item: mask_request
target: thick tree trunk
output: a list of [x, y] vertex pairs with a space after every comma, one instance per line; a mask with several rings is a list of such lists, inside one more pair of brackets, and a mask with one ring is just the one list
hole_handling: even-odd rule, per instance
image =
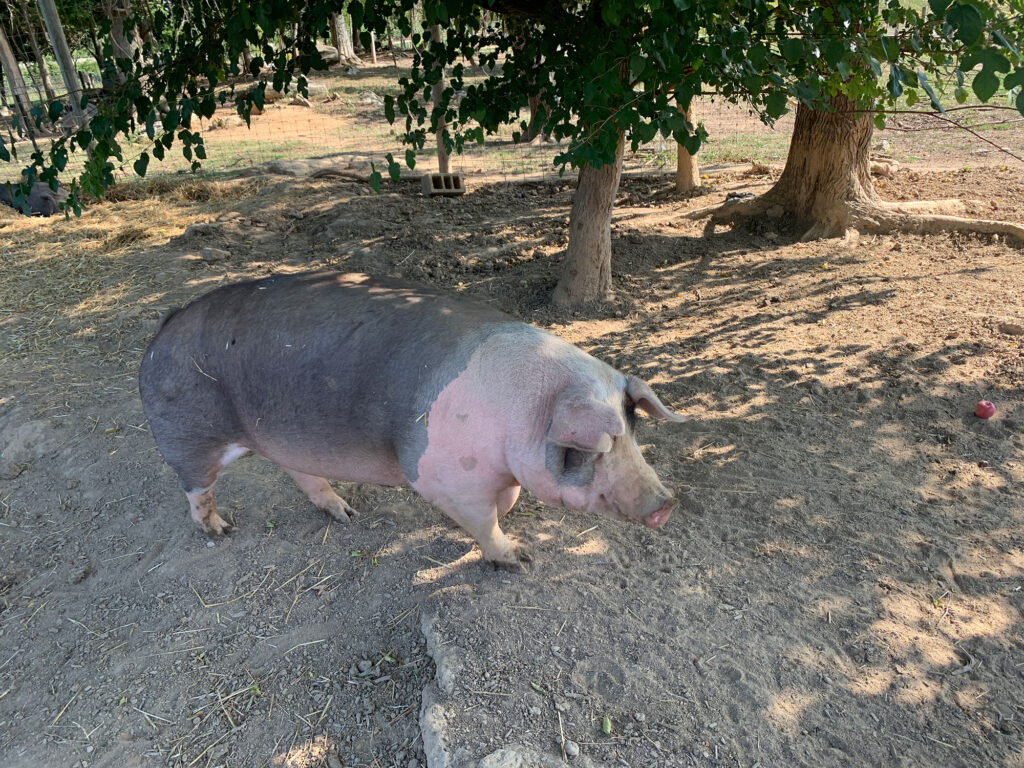
[[[677, 192], [688, 192], [700, 187], [699, 166], [695, 156], [690, 154], [682, 144], [677, 144], [677, 160], [676, 183], [675, 188]], [[692, 125], [694, 124], [694, 110], [692, 101], [685, 111], [686, 121]]]
[[802, 104], [798, 107], [793, 135], [785, 168], [779, 180], [766, 197], [806, 230], [805, 238], [842, 236], [851, 226], [852, 204], [874, 206], [881, 202], [872, 185], [869, 168], [869, 157], [873, 128], [872, 114], [868, 111], [855, 111], [855, 106], [844, 96], [838, 95], [829, 100], [834, 112], [812, 110]]
[[356, 56], [352, 42], [352, 37], [348, 30], [344, 12], [339, 14], [332, 14], [331, 19], [331, 28], [333, 44], [338, 50], [341, 63], [351, 66], [359, 66], [364, 63]]
[[612, 295], [611, 264], [611, 238], [610, 227], [613, 207], [621, 175], [625, 140], [620, 134], [614, 162], [597, 168], [589, 165], [582, 166], [569, 220], [569, 240], [562, 267], [562, 276], [554, 291], [553, 299], [556, 304], [567, 306], [598, 299], [609, 299]]
[[777, 183], [765, 194], [756, 198], [693, 211], [683, 215], [691, 220], [711, 216], [711, 223], [734, 223], [755, 217], [790, 220], [803, 228], [803, 240], [854, 235], [858, 233], [882, 234], [897, 231], [919, 233], [955, 231], [1008, 235], [1024, 242], [1024, 227], [1012, 223], [964, 217], [971, 206], [982, 207], [977, 203], [959, 200], [888, 202], [881, 200], [871, 182], [869, 153], [873, 132], [872, 115], [867, 108], [859, 109], [842, 94], [830, 98], [831, 111], [812, 110], [802, 104], [798, 107], [794, 132], [785, 168]]

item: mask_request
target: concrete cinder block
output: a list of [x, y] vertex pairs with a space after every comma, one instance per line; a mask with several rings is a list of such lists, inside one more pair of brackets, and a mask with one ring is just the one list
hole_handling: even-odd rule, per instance
[[429, 174], [423, 176], [421, 181], [423, 194], [427, 196], [460, 196], [466, 193], [466, 189], [464, 181], [460, 174]]

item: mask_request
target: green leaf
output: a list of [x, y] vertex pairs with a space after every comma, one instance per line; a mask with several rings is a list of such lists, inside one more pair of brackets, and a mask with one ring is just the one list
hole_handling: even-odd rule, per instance
[[1024, 86], [1024, 67], [1018, 67], [1013, 73], [1009, 74], [1004, 78], [1003, 87], [1007, 90], [1012, 90], [1012, 89], [1020, 86]]
[[0, 160], [7, 162], [11, 162], [11, 156], [10, 152], [7, 148], [5, 143], [2, 137], [0, 137]]
[[784, 58], [791, 63], [801, 61], [805, 55], [805, 47], [802, 40], [795, 38], [785, 38], [780, 45], [781, 52]]
[[890, 75], [888, 87], [889, 91], [893, 98], [898, 99], [903, 93], [903, 77], [898, 68], [893, 66], [894, 67], [890, 67]]
[[51, 122], [56, 122], [64, 112], [64, 104], [58, 101], [54, 101], [49, 104], [48, 111], [48, 116]]
[[954, 97], [958, 104], [964, 104], [968, 97], [967, 91], [961, 87], [957, 87], [954, 91]]
[[415, 151], [411, 149], [407, 149], [405, 157], [407, 166], [411, 169], [415, 169], [416, 157]]
[[950, 3], [950, 0], [928, 0], [928, 4], [930, 8], [935, 15], [940, 17], [944, 14]]
[[787, 92], [776, 90], [769, 94], [765, 102], [765, 108], [768, 115], [772, 118], [778, 118], [787, 112]]
[[878, 113], [874, 116], [873, 120], [875, 128], [880, 131], [885, 129], [885, 117], [883, 113]]
[[966, 45], [970, 46], [975, 43], [982, 32], [984, 24], [981, 14], [972, 4], [958, 4], [947, 13], [946, 20], [956, 31], [956, 37]]
[[648, 59], [644, 56], [638, 53], [634, 53], [630, 58], [629, 63], [630, 71], [634, 79], [640, 79], [643, 77], [645, 70], [648, 65]]
[[926, 75], [922, 72], [917, 72], [917, 76], [919, 84], [921, 87], [929, 96], [932, 108], [944, 114], [945, 111], [932, 88], [928, 82]]
[[133, 168], [138, 176], [144, 177], [149, 163], [149, 154], [144, 151], [133, 164]]
[[972, 88], [976, 96], [983, 102], [987, 102], [995, 93], [999, 87], [999, 78], [992, 69], [985, 67], [974, 79], [972, 83]]
[[398, 182], [400, 178], [401, 167], [394, 159], [392, 152], [385, 155], [388, 165], [387, 169], [390, 177], [394, 182]]
[[395, 120], [395, 102], [392, 95], [389, 94], [384, 96], [384, 115], [389, 124], [393, 124]]

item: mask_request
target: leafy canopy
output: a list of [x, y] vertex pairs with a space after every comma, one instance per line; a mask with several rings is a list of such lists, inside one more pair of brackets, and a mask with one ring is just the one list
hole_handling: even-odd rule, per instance
[[[829, 97], [841, 92], [866, 109], [925, 99], [938, 110], [944, 87], [962, 102], [970, 90], [983, 102], [1006, 88], [1024, 115], [1023, 0], [932, 0], [920, 7], [864, 0], [610, 0], [572, 3], [531, 0], [393, 0], [356, 2], [347, 5], [367, 46], [371, 29], [383, 34], [391, 24], [413, 39], [416, 50], [410, 75], [400, 78], [401, 94], [384, 105], [389, 120], [404, 119], [409, 166], [445, 117], [445, 144], [456, 151], [504, 126], [528, 127], [520, 114], [534, 93], [542, 97], [537, 129], [566, 143], [556, 162], [576, 166], [611, 162], [620, 134], [635, 148], [659, 135], [673, 138], [694, 152], [705, 135], [701, 127], [688, 124], [680, 111], [700, 92], [711, 90], [732, 101], [748, 104], [768, 122], [782, 115], [795, 100], [825, 110]], [[197, 170], [207, 154], [195, 118], [210, 118], [217, 106], [231, 100], [245, 121], [264, 102], [264, 67], [271, 66], [270, 84], [280, 91], [290, 84], [305, 92], [305, 73], [324, 66], [315, 48], [316, 38], [326, 36], [330, 14], [341, 9], [339, 0], [255, 0], [187, 0], [153, 7], [151, 33], [132, 59], [114, 60], [106, 47], [105, 80], [121, 83], [103, 94], [82, 96], [83, 108], [92, 102], [98, 111], [90, 123], [56, 140], [49, 150], [33, 152], [23, 172], [24, 189], [37, 178], [55, 185], [72, 152], [86, 152], [85, 169], [71, 185], [70, 209], [81, 211], [80, 191], [98, 195], [114, 182], [115, 161], [124, 162], [122, 139], [141, 130], [151, 143], [133, 164], [135, 172], [144, 176], [152, 158], [160, 160], [176, 146]], [[249, 74], [262, 78], [255, 86], [235, 87], [242, 49], [256, 51]], [[36, 123], [60, 118], [68, 106], [58, 102], [34, 111]], [[468, 57], [489, 73], [481, 82], [466, 83]], [[0, 135], [0, 160], [11, 161], [15, 125], [6, 137]], [[431, 86], [447, 76], [439, 110], [431, 102]], [[442, 42], [432, 43], [422, 31], [436, 23], [444, 31]], [[422, 26], [413, 28], [415, 6], [422, 8]], [[398, 164], [389, 156], [389, 171], [397, 177]]]

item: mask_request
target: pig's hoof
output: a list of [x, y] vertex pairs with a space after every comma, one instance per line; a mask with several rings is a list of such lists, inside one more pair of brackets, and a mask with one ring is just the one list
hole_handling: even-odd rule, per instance
[[347, 523], [351, 518], [356, 516], [356, 510], [341, 498], [336, 496], [335, 498], [328, 501], [320, 507], [323, 511], [330, 515], [335, 521]]
[[532, 562], [533, 558], [529, 551], [517, 548], [506, 557], [499, 559], [492, 560], [491, 562], [494, 568], [516, 573], [525, 573], [528, 571], [527, 564]]
[[228, 523], [215, 512], [206, 517], [201, 526], [202, 530], [209, 534], [218, 535], [226, 535], [236, 530], [236, 527]]

